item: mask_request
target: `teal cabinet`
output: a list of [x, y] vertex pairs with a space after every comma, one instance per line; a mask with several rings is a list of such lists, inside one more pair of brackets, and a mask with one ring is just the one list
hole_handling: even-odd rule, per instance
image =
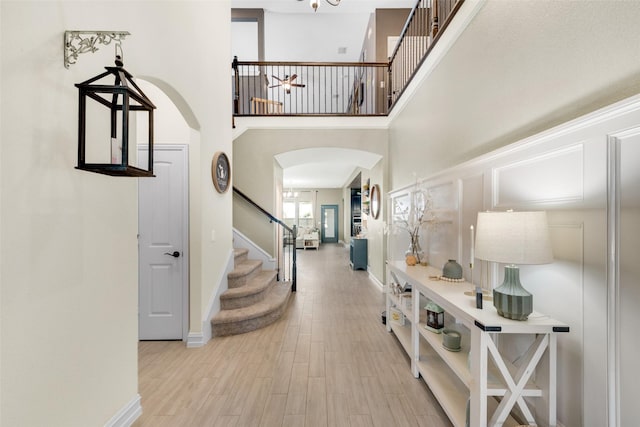
[[351, 239], [350, 248], [350, 265], [353, 270], [359, 270], [357, 269], [367, 270], [367, 262], [368, 258], [367, 251], [367, 239], [363, 239], [359, 238], [357, 239], [353, 238], [355, 239]]

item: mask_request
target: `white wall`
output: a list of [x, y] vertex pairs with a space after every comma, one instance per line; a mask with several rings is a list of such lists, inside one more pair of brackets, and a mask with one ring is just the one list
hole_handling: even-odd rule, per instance
[[367, 177], [370, 181], [369, 196], [374, 185], [378, 185], [380, 189], [380, 209], [378, 218], [376, 220], [371, 213], [368, 215], [363, 215], [363, 227], [366, 222], [366, 230], [368, 242], [368, 265], [369, 273], [373, 275], [380, 283], [384, 283], [385, 271], [385, 263], [382, 261], [386, 259], [386, 236], [384, 232], [384, 226], [386, 222], [386, 213], [387, 207], [385, 199], [386, 191], [386, 177], [388, 174], [386, 169], [387, 161], [386, 157], [381, 160], [367, 173]]
[[[1, 238], [2, 329], [1, 424], [9, 426], [76, 426], [103, 425], [128, 404], [137, 403], [137, 179], [111, 177], [75, 170], [77, 143], [77, 83], [102, 72], [105, 65], [113, 65], [113, 46], [103, 47], [94, 54], [83, 54], [69, 70], [63, 67], [62, 39], [64, 30], [125, 30], [131, 33], [123, 43], [125, 66], [133, 75], [152, 76], [176, 89], [201, 124], [198, 135], [191, 134], [190, 140], [199, 140], [201, 157], [189, 168], [200, 177], [191, 187], [192, 208], [191, 277], [192, 331], [200, 331], [209, 295], [214, 292], [231, 249], [231, 196], [215, 194], [210, 177], [210, 160], [216, 150], [231, 152], [230, 102], [212, 102], [212, 98], [231, 99], [228, 77], [230, 11], [228, 2], [129, 2], [116, 5], [112, 2], [1, 2], [2, 59]], [[198, 236], [210, 236], [214, 226], [218, 234], [215, 243]]]
[[[345, 62], [358, 60], [370, 13], [328, 14], [285, 14], [265, 12], [265, 61], [341, 61]], [[347, 47], [347, 54], [338, 54], [338, 47]]]

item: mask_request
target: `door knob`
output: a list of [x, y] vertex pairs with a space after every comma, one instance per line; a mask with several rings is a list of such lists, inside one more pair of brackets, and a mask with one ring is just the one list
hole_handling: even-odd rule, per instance
[[166, 255], [173, 256], [171, 257], [178, 258], [180, 256], [180, 252], [176, 251], [172, 252], [174, 253], [168, 253], [170, 252], [163, 253]]

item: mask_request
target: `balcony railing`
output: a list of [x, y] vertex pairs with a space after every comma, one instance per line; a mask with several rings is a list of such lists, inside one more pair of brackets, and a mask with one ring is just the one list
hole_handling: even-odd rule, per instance
[[387, 102], [385, 88], [387, 84], [388, 72], [388, 63], [369, 63], [259, 62], [242, 62], [234, 59], [233, 65], [234, 75], [234, 112], [236, 116], [275, 115], [314, 115], [318, 116], [335, 115], [385, 115]]
[[410, 13], [393, 53], [388, 62], [353, 62], [349, 63], [329, 62], [250, 62], [234, 60], [232, 64], [233, 74], [234, 116], [382, 116], [389, 113], [460, 7], [464, 0], [418, 0]]
[[391, 87], [389, 96], [390, 102], [390, 109], [394, 105], [410, 82], [417, 70], [422, 64], [462, 4], [465, 0], [418, 0], [411, 12], [403, 29], [392, 55], [389, 60]]

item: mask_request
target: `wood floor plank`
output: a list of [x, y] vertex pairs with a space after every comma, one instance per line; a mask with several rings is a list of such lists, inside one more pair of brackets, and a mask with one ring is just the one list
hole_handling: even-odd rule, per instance
[[305, 419], [305, 415], [297, 415], [289, 414], [285, 416], [283, 420], [282, 427], [299, 427], [304, 426]]
[[254, 404], [253, 401], [247, 402], [247, 396], [251, 393], [253, 385], [259, 382], [261, 379], [256, 378], [256, 373], [258, 369], [258, 365], [252, 364], [245, 364], [242, 369], [238, 370], [237, 374], [228, 390], [227, 390], [222, 393], [229, 396], [226, 407], [222, 410], [222, 415], [241, 415], [246, 406]]
[[350, 427], [349, 416], [349, 407], [346, 394], [331, 393], [333, 394], [328, 393], [327, 398], [327, 415], [328, 425], [334, 427]]
[[281, 351], [286, 352], [295, 352], [297, 344], [298, 337], [299, 331], [299, 324], [294, 324], [296, 325], [291, 325], [287, 328], [284, 339]]
[[282, 352], [278, 360], [277, 365], [273, 374], [273, 381], [271, 393], [274, 394], [288, 394], [293, 366], [294, 352]]
[[310, 344], [309, 377], [325, 377], [325, 361], [324, 342], [311, 342]]
[[192, 415], [191, 424], [186, 425], [201, 426], [212, 426], [221, 414], [223, 408], [225, 408], [227, 396], [209, 394], [203, 404], [196, 413]]
[[294, 363], [293, 366], [290, 383], [286, 408], [285, 413], [288, 415], [304, 415], [306, 408], [306, 397], [308, 385], [308, 363]]
[[265, 405], [259, 427], [280, 427], [282, 426], [285, 413], [287, 398], [287, 393], [282, 394], [270, 394]]
[[301, 332], [298, 337], [296, 348], [295, 352], [294, 363], [309, 363], [310, 359], [310, 353], [311, 337], [310, 333], [303, 333]]
[[351, 364], [347, 366], [347, 393], [349, 405], [349, 413], [355, 415], [370, 414], [370, 409], [368, 404], [367, 395], [369, 391], [364, 386], [362, 382], [362, 378], [357, 375], [357, 368]]
[[404, 395], [392, 394], [386, 394], [385, 396], [388, 403], [388, 406], [394, 420], [394, 425], [398, 427], [418, 427], [418, 423], [416, 417], [414, 416], [406, 402], [406, 399]]
[[272, 380], [269, 378], [257, 378], [250, 386], [249, 392], [245, 397], [245, 402], [239, 421], [239, 426], [259, 426], [269, 397], [269, 392], [271, 388], [271, 384]]
[[367, 390], [366, 397], [374, 427], [396, 426], [400, 426], [395, 420], [385, 393], [384, 385], [375, 377], [371, 376], [361, 377], [363, 389]]
[[213, 427], [243, 427], [239, 422], [239, 416], [235, 416], [223, 415], [218, 417], [213, 425]]
[[321, 377], [313, 377], [308, 379], [308, 386], [305, 417], [305, 426], [314, 427], [327, 427], [328, 425], [327, 403], [326, 394], [326, 387], [325, 378]]
[[374, 424], [373, 423], [371, 416], [367, 414], [362, 414], [358, 415], [350, 415], [349, 419], [350, 425], [352, 427], [370, 427]]

